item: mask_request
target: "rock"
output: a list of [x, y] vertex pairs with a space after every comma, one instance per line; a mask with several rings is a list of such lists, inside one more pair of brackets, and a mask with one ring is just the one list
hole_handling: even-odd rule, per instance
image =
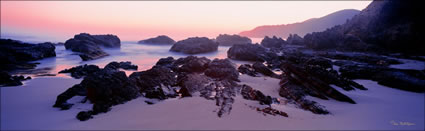
[[138, 66], [136, 65], [132, 65], [132, 63], [128, 61], [124, 62], [118, 62], [120, 63], [113, 61], [115, 62], [111, 62], [107, 64], [104, 68], [119, 69], [119, 68], [127, 70], [137, 70]]
[[162, 66], [170, 68], [172, 67], [174, 62], [175, 62], [175, 59], [172, 57], [166, 57], [168, 58], [163, 58], [159, 59], [155, 65], [156, 66]]
[[329, 84], [322, 80], [320, 80], [324, 78], [314, 77], [312, 77], [306, 70], [301, 67], [295, 65], [290, 63], [284, 63], [282, 69], [285, 73], [285, 76], [283, 81], [292, 81], [295, 83], [299, 83], [299, 86], [301, 86], [305, 89], [308, 89], [309, 95], [324, 99], [328, 99], [327, 96], [336, 100], [350, 103], [355, 104], [355, 103], [352, 99], [336, 90], [336, 89], [332, 88]]
[[288, 117], [288, 114], [284, 112], [274, 109], [270, 107], [267, 107], [263, 109], [259, 108], [256, 108], [256, 110], [261, 112], [275, 116], [276, 115], [285, 116], [283, 117]]
[[[345, 63], [350, 61], [365, 63], [373, 65], [383, 66], [387, 66], [393, 64], [402, 64], [401, 62], [395, 59], [388, 58], [386, 57], [373, 54], [357, 53], [334, 53], [328, 52], [326, 53], [318, 53], [318, 55], [323, 57], [340, 60], [347, 60]], [[337, 64], [341, 67], [344, 63], [335, 63]]]
[[259, 72], [256, 72], [254, 68], [249, 64], [242, 64], [244, 65], [240, 65], [238, 68], [238, 71], [243, 74], [246, 74], [250, 76], [256, 77], [258, 73]]
[[150, 38], [145, 40], [138, 41], [139, 44], [153, 44], [166, 45], [170, 45], [175, 43], [175, 41], [169, 37], [165, 35], [160, 35], [154, 38]]
[[215, 59], [210, 63], [209, 63], [208, 67], [205, 71], [205, 75], [211, 77], [211, 78], [215, 78], [220, 80], [227, 79], [235, 81], [239, 81], [238, 76], [239, 78], [239, 74], [235, 67], [237, 66], [229, 60], [227, 59]]
[[270, 96], [266, 96], [261, 92], [257, 90], [256, 90], [251, 87], [247, 85], [242, 85], [241, 94], [244, 99], [251, 100], [255, 100], [260, 102], [260, 104], [271, 105], [273, 101], [272, 102], [272, 97]]
[[82, 111], [78, 113], [76, 117], [77, 119], [81, 121], [85, 121], [94, 117], [92, 117], [92, 112], [90, 111]]
[[172, 46], [170, 50], [170, 51], [177, 52], [181, 52], [187, 54], [194, 54], [205, 53], [210, 52], [217, 51], [218, 47], [219, 44], [216, 42], [205, 37], [192, 37], [187, 39], [179, 41]]
[[117, 36], [113, 35], [91, 35], [86, 33], [82, 33], [77, 35], [76, 35], [72, 38], [66, 41], [65, 44], [65, 48], [68, 49], [72, 50], [72, 51], [81, 53], [80, 56], [84, 61], [96, 59], [109, 55], [100, 48], [102, 45], [102, 47], [113, 48], [119, 48], [120, 46], [120, 40]]
[[286, 41], [281, 38], [276, 38], [278, 37], [274, 36], [271, 38], [267, 36], [261, 41], [261, 45], [268, 48], [279, 48], [285, 45], [286, 43]]
[[247, 37], [245, 37], [237, 35], [220, 34], [220, 35], [216, 37], [216, 41], [218, 42], [220, 46], [231, 46], [235, 44], [250, 44], [252, 43], [251, 39], [250, 39]]
[[60, 108], [62, 110], [67, 110], [71, 108], [73, 104], [67, 103], [67, 99], [68, 100], [75, 96], [87, 96], [87, 89], [80, 84], [77, 84], [69, 88], [64, 92], [57, 96], [57, 98], [55, 104], [52, 106], [55, 107]]
[[320, 67], [320, 68], [327, 69], [332, 68], [332, 62], [329, 60], [324, 58], [318, 57], [310, 57], [312, 58], [308, 58], [306, 62], [306, 64]]
[[297, 45], [303, 45], [304, 43], [304, 39], [296, 34], [289, 34], [288, 39], [287, 37], [287, 42], [288, 44]]
[[108, 111], [111, 106], [124, 103], [125, 102], [140, 96], [139, 88], [135, 85], [132, 82], [126, 75], [125, 72], [116, 70], [109, 69], [103, 69], [87, 76], [83, 80], [80, 84], [82, 87], [86, 88], [87, 92], [87, 97], [93, 104], [93, 112], [96, 113], [104, 112]]
[[268, 68], [262, 63], [258, 62], [255, 62], [252, 66], [255, 71], [260, 73], [266, 76], [269, 76], [274, 78], [278, 78], [280, 77]]
[[74, 78], [78, 79], [93, 73], [98, 71], [101, 69], [98, 66], [94, 65], [90, 65], [84, 64], [86, 65], [82, 65], [70, 68], [71, 69], [65, 69], [59, 72], [60, 73], [71, 73], [71, 76]]
[[390, 87], [408, 91], [419, 92], [425, 92], [425, 75], [424, 71], [415, 70], [397, 69], [390, 68], [382, 66], [378, 66], [361, 64], [355, 64], [353, 65], [345, 65], [340, 68], [341, 75], [348, 78], [353, 79], [368, 79], [373, 80], [378, 82], [378, 84], [384, 85]]
[[177, 70], [180, 72], [203, 72], [207, 69], [208, 65], [208, 64], [212, 61], [205, 57], [188, 56], [188, 57], [183, 58], [179, 58], [179, 59], [175, 61], [174, 65], [173, 65], [175, 69], [177, 66], [181, 67]]
[[252, 61], [265, 61], [266, 57], [266, 49], [258, 44], [235, 44], [237, 45], [233, 45], [227, 52], [228, 59], [229, 58], [237, 60]]
[[9, 39], [0, 39], [0, 58], [2, 61], [0, 64], [0, 71], [3, 70], [12, 71], [10, 70], [25, 69], [32, 69], [36, 67], [36, 63], [29, 63], [29, 61], [33, 61], [43, 59], [43, 58], [54, 57], [56, 56], [55, 50], [55, 46], [52, 43], [48, 42], [37, 44], [31, 44], [18, 41]]
[[21, 81], [27, 80], [32, 78], [30, 77], [26, 77], [25, 79], [25, 77], [21, 75], [22, 76], [12, 76], [8, 73], [4, 71], [0, 71], [0, 87], [7, 86], [17, 86], [22, 85], [22, 83]]
[[136, 72], [132, 73], [129, 77], [133, 83], [137, 86], [144, 95], [145, 97], [150, 98], [154, 98], [162, 100], [166, 99], [170, 97], [175, 97], [177, 96], [176, 92], [174, 88], [171, 87], [176, 84], [177, 80], [177, 77], [176, 79], [177, 74], [170, 69], [165, 67], [160, 66], [156, 66], [146, 71]]

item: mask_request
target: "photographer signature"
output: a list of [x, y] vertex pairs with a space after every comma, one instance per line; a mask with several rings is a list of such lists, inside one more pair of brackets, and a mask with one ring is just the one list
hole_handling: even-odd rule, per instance
[[410, 126], [417, 125], [415, 123], [407, 122], [398, 121], [398, 122], [393, 120], [389, 122], [391, 123], [390, 124], [394, 125], [395, 126]]

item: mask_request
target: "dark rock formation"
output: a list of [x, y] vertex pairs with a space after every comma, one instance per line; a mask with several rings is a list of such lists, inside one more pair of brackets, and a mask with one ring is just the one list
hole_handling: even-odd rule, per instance
[[166, 45], [170, 45], [175, 43], [175, 41], [169, 37], [165, 35], [160, 35], [154, 38], [150, 38], [145, 40], [138, 41], [139, 44], [151, 44]]
[[267, 55], [266, 49], [258, 44], [244, 44], [240, 45], [233, 45], [227, 52], [228, 59], [229, 58], [238, 60], [253, 61], [263, 61], [266, 59]]
[[392, 52], [401, 52], [407, 54], [417, 54], [424, 55], [425, 49], [425, 45], [421, 43], [425, 40], [420, 34], [424, 34], [421, 26], [423, 22], [421, 18], [425, 16], [424, 13], [417, 13], [420, 12], [424, 12], [418, 1], [403, 1], [393, 0], [387, 1], [375, 0], [370, 5], [344, 24], [339, 26], [336, 26], [325, 31], [308, 34], [304, 37], [305, 43], [310, 47], [316, 49], [322, 49], [335, 48], [343, 50], [347, 50], [381, 52], [391, 51]]
[[134, 84], [139, 88], [140, 92], [143, 92], [144, 96], [148, 98], [156, 98], [162, 100], [166, 99], [170, 97], [176, 97], [177, 95], [175, 90], [172, 86], [176, 83], [177, 79], [176, 78], [177, 74], [170, 69], [162, 66], [157, 66], [145, 71], [132, 73], [129, 77]]
[[113, 35], [91, 35], [86, 33], [82, 33], [76, 35], [72, 38], [66, 41], [65, 44], [65, 48], [68, 49], [72, 50], [72, 51], [81, 53], [80, 56], [84, 61], [96, 59], [109, 55], [107, 53], [103, 51], [100, 47], [114, 48], [119, 48], [120, 46], [120, 40], [117, 36]]
[[240, 65], [238, 68], [238, 72], [242, 73], [243, 74], [247, 74], [247, 75], [255, 77], [258, 76], [258, 72], [256, 72], [254, 68], [249, 64], [242, 64], [244, 65]]
[[211, 77], [211, 78], [215, 78], [220, 80], [229, 79], [227, 80], [239, 81], [238, 76], [239, 78], [239, 74], [237, 70], [236, 69], [236, 65], [228, 60], [229, 59], [215, 59], [208, 65], [208, 69], [205, 70], [205, 75]]
[[264, 113], [267, 114], [274, 115], [272, 116], [278, 115], [286, 117], [288, 117], [288, 114], [284, 112], [274, 109], [270, 107], [267, 107], [263, 109], [259, 108], [256, 108], [256, 110]]
[[120, 63], [113, 61], [115, 62], [111, 62], [107, 64], [104, 68], [106, 68], [119, 69], [119, 68], [127, 70], [137, 70], [138, 68], [138, 66], [137, 65], [133, 65], [132, 63], [128, 61], [124, 62], [118, 62]]
[[47, 42], [38, 44], [31, 44], [9, 39], [0, 39], [0, 58], [2, 61], [0, 64], [0, 70], [5, 70], [9, 71], [19, 69], [32, 69], [36, 67], [36, 63], [29, 63], [29, 61], [39, 60], [44, 58], [57, 56], [56, 55], [55, 50], [55, 46], [51, 43]]
[[252, 67], [255, 71], [260, 73], [266, 76], [274, 77], [275, 78], [279, 78], [279, 76], [272, 71], [262, 63], [258, 62], [257, 62], [253, 64]]
[[187, 54], [194, 54], [205, 53], [210, 52], [217, 51], [218, 47], [219, 44], [216, 42], [205, 37], [192, 37], [187, 39], [179, 41], [172, 46], [170, 50], [171, 51], [177, 52], [181, 52]]
[[278, 37], [274, 36], [271, 38], [267, 36], [261, 41], [261, 45], [268, 48], [279, 48], [285, 45], [286, 43], [287, 45], [286, 41], [281, 38], [276, 38]]
[[78, 79], [93, 73], [98, 71], [101, 69], [98, 66], [94, 65], [90, 65], [84, 64], [86, 65], [82, 65], [70, 68], [71, 69], [65, 69], [59, 72], [60, 73], [71, 73], [71, 77]]
[[348, 78], [353, 79], [370, 79], [378, 82], [378, 84], [384, 85], [390, 87], [408, 91], [419, 92], [425, 92], [425, 71], [416, 70], [394, 69], [386, 67], [380, 66], [371, 65], [357, 64], [351, 65], [345, 65], [340, 68], [341, 75]]
[[[180, 58], [173, 63], [174, 68], [172, 69], [176, 69], [178, 70], [175, 71], [181, 72], [185, 72], [189, 73], [194, 72], [203, 72], [207, 69], [208, 65], [208, 64], [212, 61], [205, 57], [187, 56], [189, 57], [181, 58]], [[178, 67], [180, 68], [177, 69], [177, 66]]]
[[289, 35], [286, 41], [288, 43], [286, 44], [299, 45], [303, 45], [304, 43], [304, 39], [296, 34], [289, 34]]
[[32, 78], [30, 77], [26, 77], [25, 79], [25, 77], [21, 75], [22, 76], [12, 76], [8, 73], [4, 71], [0, 71], [0, 87], [7, 86], [17, 86], [22, 85], [22, 83], [21, 81], [27, 80]]
[[218, 42], [220, 46], [231, 46], [235, 44], [250, 44], [252, 43], [251, 39], [250, 39], [247, 37], [245, 37], [237, 35], [220, 34], [218, 37], [217, 35], [216, 42]]
[[[401, 64], [401, 62], [397, 60], [373, 54], [355, 53], [336, 53], [329, 52], [325, 53], [318, 53], [319, 56], [321, 56], [332, 59], [341, 60], [352, 61], [356, 62], [365, 63], [373, 65], [386, 66], [393, 64]], [[344, 65], [345, 64], [341, 62], [343, 61], [335, 62], [333, 63], [340, 66]]]

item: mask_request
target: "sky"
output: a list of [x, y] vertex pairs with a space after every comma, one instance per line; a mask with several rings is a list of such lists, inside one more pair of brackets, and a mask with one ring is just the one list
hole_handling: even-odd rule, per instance
[[220, 34], [236, 34], [242, 31], [249, 30], [262, 25], [269, 25], [288, 24], [296, 22], [301, 22], [308, 19], [321, 17], [334, 12], [344, 9], [354, 9], [363, 10], [372, 1], [1, 1], [1, 38], [12, 38], [30, 41], [43, 41], [62, 42], [72, 37], [76, 34], [83, 32], [94, 34], [115, 34], [123, 41], [135, 41], [159, 35], [167, 35], [177, 40], [195, 36], [204, 36], [213, 38]]

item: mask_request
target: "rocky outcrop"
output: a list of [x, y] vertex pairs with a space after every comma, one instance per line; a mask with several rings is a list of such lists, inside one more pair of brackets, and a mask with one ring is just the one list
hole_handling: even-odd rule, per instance
[[[98, 66], [94, 65], [90, 65], [84, 64], [86, 65], [82, 65], [70, 68], [71, 69], [65, 69], [59, 72], [60, 73], [70, 73], [71, 75], [71, 77], [78, 79], [89, 75], [98, 71], [101, 70]], [[108, 68], [114, 70], [122, 69], [129, 70], [137, 70], [138, 66], [136, 65], [132, 65], [131, 62], [127, 61], [128, 62], [116, 62], [114, 61], [109, 63], [104, 67], [105, 69]]]
[[216, 42], [218, 42], [220, 46], [231, 46], [235, 44], [251, 44], [252, 42], [250, 38], [237, 35], [220, 34], [220, 35], [216, 37]]
[[9, 39], [0, 39], [0, 58], [2, 61], [0, 64], [0, 71], [3, 70], [12, 71], [10, 70], [25, 69], [32, 69], [36, 67], [36, 63], [30, 63], [30, 61], [38, 60], [49, 57], [55, 57], [56, 55], [55, 51], [55, 47], [52, 43], [48, 42], [36, 44], [31, 44]]
[[279, 48], [285, 45], [286, 43], [287, 45], [287, 42], [281, 38], [276, 38], [278, 37], [274, 36], [271, 38], [267, 36], [261, 41], [261, 45], [268, 48]]
[[82, 65], [70, 68], [71, 69], [65, 69], [59, 72], [60, 73], [70, 73], [71, 75], [71, 77], [78, 79], [93, 73], [99, 71], [100, 69], [98, 66], [94, 65], [90, 65], [84, 64], [86, 65]]
[[119, 68], [123, 69], [128, 70], [137, 70], [138, 68], [138, 66], [137, 65], [133, 65], [130, 61], [122, 62], [116, 62], [114, 61], [109, 63], [103, 68], [121, 69]]
[[395, 69], [390, 68], [382, 66], [371, 65], [359, 64], [354, 64], [350, 65], [346, 64], [340, 68], [341, 75], [351, 79], [370, 79], [378, 82], [378, 84], [384, 85], [389, 87], [408, 91], [419, 92], [425, 92], [425, 72], [423, 71], [417, 70]]
[[205, 53], [210, 52], [217, 51], [218, 47], [219, 44], [216, 42], [205, 37], [192, 37], [187, 39], [179, 41], [172, 46], [170, 50], [170, 51], [177, 52], [181, 52], [187, 54], [194, 54]]
[[286, 40], [287, 44], [298, 45], [304, 45], [304, 39], [296, 34], [289, 34], [288, 38]]
[[243, 44], [241, 45], [233, 45], [227, 52], [227, 57], [232, 59], [250, 61], [263, 61], [266, 59], [267, 55], [266, 49], [258, 44]]
[[322, 32], [318, 32], [305, 35], [304, 39], [306, 44], [310, 47], [316, 49], [333, 49], [361, 51], [382, 52], [401, 52], [407, 54], [416, 54], [423, 55], [425, 51], [425, 45], [421, 43], [425, 39], [418, 34], [424, 34], [420, 27], [423, 22], [420, 18], [425, 16], [423, 13], [416, 13], [424, 11], [417, 1], [387, 1], [375, 0], [370, 5], [344, 24], [339, 26], [334, 27]]
[[146, 71], [132, 73], [129, 77], [134, 84], [139, 88], [140, 92], [143, 92], [143, 95], [148, 98], [154, 98], [162, 100], [172, 97], [176, 97], [178, 94], [176, 93], [176, 89], [173, 88], [177, 81], [177, 74], [170, 69], [165, 67], [160, 66], [156, 66]]
[[165, 35], [160, 35], [154, 38], [151, 38], [139, 41], [137, 42], [140, 44], [151, 44], [166, 45], [171, 45], [175, 43], [175, 41], [169, 37]]
[[13, 76], [8, 73], [4, 71], [0, 71], [0, 87], [7, 86], [18, 86], [24, 84], [21, 81], [27, 80], [32, 78], [30, 77], [26, 77], [26, 78], [23, 76], [22, 75], [18, 76]]
[[120, 48], [121, 43], [119, 38], [117, 36], [113, 35], [91, 35], [86, 33], [82, 33], [76, 35], [72, 38], [66, 41], [65, 43], [65, 47], [67, 50], [71, 50], [75, 52], [79, 52], [81, 54], [79, 54], [83, 61], [91, 60], [100, 58], [109, 55], [101, 49], [101, 47], [114, 48]]

